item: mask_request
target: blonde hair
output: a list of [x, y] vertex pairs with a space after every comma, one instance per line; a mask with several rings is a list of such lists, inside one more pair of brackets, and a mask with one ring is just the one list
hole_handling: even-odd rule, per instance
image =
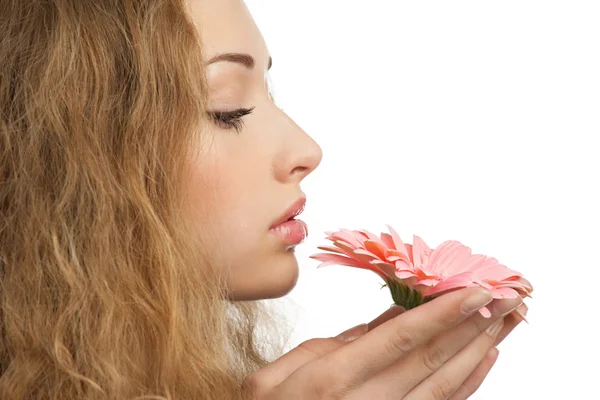
[[255, 324], [262, 311], [256, 303], [233, 303], [226, 300], [217, 276], [190, 237], [192, 228], [186, 223], [186, 158], [203, 140], [200, 133], [207, 95], [199, 36], [186, 12], [184, 0], [88, 1], [77, 0], [0, 1], [0, 247], [0, 397], [4, 399], [128, 399], [132, 398], [217, 399], [237, 398], [242, 376], [266, 363], [256, 342]]

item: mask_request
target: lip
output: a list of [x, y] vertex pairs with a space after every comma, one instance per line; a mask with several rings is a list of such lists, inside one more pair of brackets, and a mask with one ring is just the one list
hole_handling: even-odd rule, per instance
[[273, 229], [279, 225], [283, 224], [287, 221], [291, 220], [299, 215], [303, 212], [306, 202], [306, 197], [301, 197], [292, 204], [271, 226], [270, 229]]

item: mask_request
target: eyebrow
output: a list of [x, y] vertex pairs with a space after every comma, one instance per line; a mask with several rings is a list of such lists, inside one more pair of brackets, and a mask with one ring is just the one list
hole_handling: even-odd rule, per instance
[[[244, 53], [223, 53], [218, 55], [217, 55], [210, 59], [207, 64], [208, 65], [218, 62], [230, 62], [237, 63], [242, 65], [248, 69], [253, 69], [255, 65], [255, 59], [251, 55]], [[272, 65], [272, 59], [273, 58], [269, 57], [268, 69], [271, 69]]]

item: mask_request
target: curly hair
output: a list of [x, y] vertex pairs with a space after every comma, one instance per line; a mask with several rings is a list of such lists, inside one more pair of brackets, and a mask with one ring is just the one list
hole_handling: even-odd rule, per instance
[[193, 240], [186, 212], [186, 159], [207, 140], [201, 135], [207, 94], [201, 43], [183, 0], [0, 0], [0, 189], [0, 397], [4, 399], [236, 399], [243, 375], [267, 363], [256, 337], [257, 320], [264, 312], [256, 302], [234, 303], [224, 298], [222, 286], [198, 240]]

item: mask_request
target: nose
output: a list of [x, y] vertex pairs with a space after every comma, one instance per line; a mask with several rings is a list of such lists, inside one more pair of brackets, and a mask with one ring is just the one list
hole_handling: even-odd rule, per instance
[[320, 146], [289, 117], [285, 114], [286, 124], [285, 130], [282, 134], [282, 147], [274, 161], [274, 168], [276, 179], [283, 183], [293, 182], [298, 183], [318, 167], [322, 158], [322, 150]]

